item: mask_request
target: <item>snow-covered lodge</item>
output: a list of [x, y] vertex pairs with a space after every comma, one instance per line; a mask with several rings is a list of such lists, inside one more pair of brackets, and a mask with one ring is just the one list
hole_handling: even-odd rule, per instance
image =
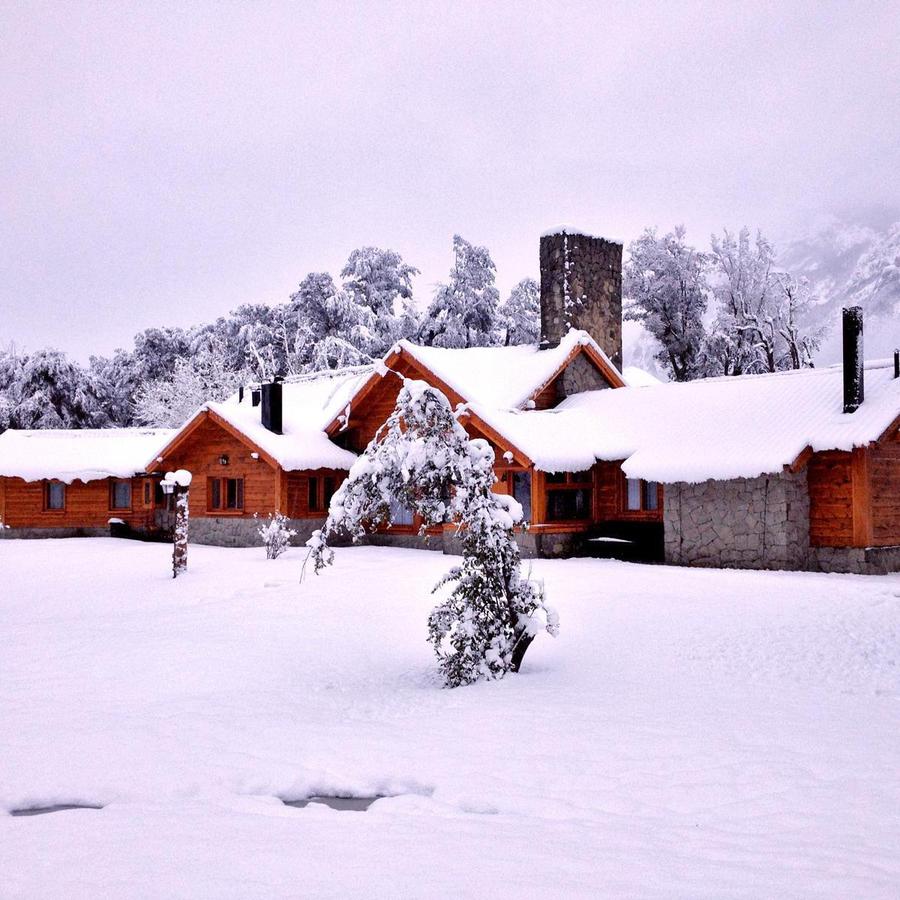
[[[393, 408], [402, 378], [427, 380], [463, 408], [466, 431], [491, 443], [496, 454], [497, 492], [513, 494], [526, 510], [530, 527], [519, 536], [526, 554], [552, 557], [585, 552], [692, 565], [875, 573], [900, 570], [900, 382], [895, 361], [861, 363], [860, 342], [847, 339], [843, 366], [649, 386], [630, 384], [621, 373], [621, 244], [563, 231], [541, 238], [542, 343], [535, 346], [450, 350], [399, 343], [379, 365], [255, 386], [222, 403], [209, 403], [176, 432], [131, 429], [85, 432], [8, 432], [0, 437], [0, 517], [5, 537], [108, 533], [110, 527], [145, 535], [166, 529], [170, 517], [158, 483], [165, 472], [184, 467], [194, 474], [190, 495], [192, 541], [227, 545], [258, 544], [256, 517], [281, 509], [304, 539], [323, 522], [331, 495]], [[418, 523], [402, 509], [396, 509], [393, 526], [373, 540], [419, 546]], [[428, 547], [452, 551], [456, 545], [450, 524], [428, 535]]]

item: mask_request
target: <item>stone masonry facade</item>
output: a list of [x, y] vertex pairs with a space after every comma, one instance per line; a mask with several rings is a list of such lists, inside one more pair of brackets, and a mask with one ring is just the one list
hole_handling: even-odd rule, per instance
[[809, 502], [805, 472], [720, 481], [708, 481], [698, 484], [678, 483], [665, 485], [664, 520], [666, 561], [674, 564], [717, 567], [800, 570], [809, 568]]
[[855, 548], [851, 547], [812, 547], [809, 536], [809, 500], [806, 475], [805, 471], [796, 474], [786, 473], [755, 478], [704, 482], [700, 484], [675, 483], [665, 485], [664, 518], [666, 563], [714, 567], [801, 570], [857, 574], [884, 574], [900, 571], [900, 547]]
[[[197, 517], [190, 518], [189, 527], [189, 543], [226, 547], [239, 547], [262, 546], [262, 541], [258, 532], [261, 523], [260, 519], [234, 517]], [[291, 540], [292, 546], [303, 546], [314, 530], [322, 527], [325, 521], [324, 517], [316, 519], [288, 519], [288, 526], [298, 532]]]
[[605, 389], [609, 387], [608, 383], [597, 369], [584, 355], [580, 354], [568, 365], [556, 384], [560, 401], [574, 394]]
[[587, 331], [621, 371], [622, 363], [622, 245], [602, 238], [561, 232], [541, 237], [540, 243], [541, 297], [541, 337], [543, 346], [557, 346], [571, 327]]

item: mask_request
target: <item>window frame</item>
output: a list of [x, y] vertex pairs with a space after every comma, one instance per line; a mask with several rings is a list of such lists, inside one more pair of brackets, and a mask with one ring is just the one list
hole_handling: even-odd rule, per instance
[[[245, 513], [245, 479], [241, 477], [219, 476], [210, 476], [207, 480], [207, 512], [213, 513], [217, 515], [241, 515]], [[229, 507], [229, 482], [234, 482], [234, 489], [235, 505]], [[214, 504], [217, 498], [218, 505]]]
[[[111, 478], [109, 482], [109, 511], [114, 512], [128, 512], [132, 510], [134, 501], [133, 492], [133, 487], [131, 479], [119, 479]], [[127, 485], [128, 491], [128, 505], [118, 506], [117, 507], [115, 493], [117, 485]]]
[[[575, 524], [582, 525], [593, 521], [595, 500], [594, 493], [594, 479], [593, 468], [577, 472], [555, 473], [552, 479], [549, 474], [545, 476], [544, 497], [544, 522], [554, 525], [567, 524]], [[585, 505], [585, 514], [581, 516], [555, 516], [552, 511], [553, 501], [551, 497], [555, 494], [570, 494], [574, 496], [581, 494]], [[573, 501], [577, 505], [577, 498]]]
[[[660, 482], [641, 479], [629, 479], [622, 473], [619, 509], [620, 515], [627, 518], [661, 520], [663, 515], [663, 486]], [[639, 508], [631, 508], [629, 504], [630, 484], [637, 483], [638, 489]], [[656, 491], [655, 506], [651, 506], [648, 501], [651, 486], [655, 486]]]
[[[43, 493], [43, 511], [53, 514], [58, 514], [65, 513], [67, 504], [67, 484], [56, 479], [44, 480], [42, 495]], [[50, 491], [51, 487], [57, 487], [61, 490], [62, 502], [62, 506], [50, 506]]]

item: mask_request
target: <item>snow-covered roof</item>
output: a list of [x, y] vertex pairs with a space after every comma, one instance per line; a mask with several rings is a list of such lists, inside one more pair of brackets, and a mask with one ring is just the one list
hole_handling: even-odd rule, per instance
[[841, 366], [772, 374], [730, 377], [574, 394], [553, 410], [524, 412], [492, 409], [484, 404], [472, 404], [473, 411], [534, 461], [538, 469], [550, 472], [584, 470], [598, 460], [622, 460], [625, 475], [670, 483], [748, 477], [778, 472], [795, 461], [807, 447], [815, 451], [846, 450], [877, 440], [900, 414], [900, 379], [894, 379], [889, 360], [866, 363], [865, 403], [854, 414], [843, 414], [842, 370]]
[[627, 384], [632, 387], [652, 386], [664, 383], [662, 380], [646, 370], [636, 366], [625, 366], [622, 371], [622, 375]]
[[452, 349], [420, 346], [407, 341], [401, 341], [398, 346], [432, 372], [466, 400], [498, 408], [518, 408], [557, 373], [576, 346], [591, 346], [613, 372], [619, 372], [600, 347], [586, 331], [570, 330], [557, 347], [540, 350], [536, 344], [519, 346]]
[[69, 483], [76, 480], [87, 481], [111, 477], [126, 478], [145, 470], [146, 463], [177, 433], [172, 429], [128, 428], [70, 429], [9, 430], [0, 435], [0, 476], [17, 477], [30, 481], [54, 479]]
[[283, 412], [282, 435], [275, 434], [264, 427], [261, 421], [261, 407], [252, 405], [250, 390], [245, 392], [243, 401], [238, 401], [238, 394], [221, 403], [208, 403], [205, 407], [220, 416], [278, 463], [285, 471], [322, 468], [349, 469], [357, 455], [336, 445], [325, 434], [324, 428], [346, 405], [350, 397], [372, 372], [372, 367], [363, 367], [350, 372], [318, 373], [282, 383]]

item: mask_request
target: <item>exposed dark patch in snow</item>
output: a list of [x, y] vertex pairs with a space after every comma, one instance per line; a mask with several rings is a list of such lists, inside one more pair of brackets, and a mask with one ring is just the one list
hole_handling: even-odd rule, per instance
[[82, 809], [101, 810], [103, 806], [88, 804], [54, 804], [42, 807], [34, 807], [10, 810], [10, 815], [15, 816], [33, 816], [62, 811]]

